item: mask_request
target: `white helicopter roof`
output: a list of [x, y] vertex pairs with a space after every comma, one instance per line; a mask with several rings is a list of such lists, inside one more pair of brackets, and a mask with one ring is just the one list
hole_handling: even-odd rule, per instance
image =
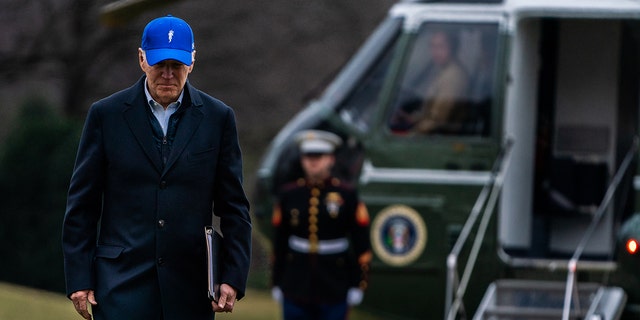
[[561, 16], [570, 15], [573, 17], [612, 17], [610, 16], [621, 17], [636, 18], [640, 17], [640, 1], [636, 0], [506, 0], [504, 6], [506, 10], [520, 16]]
[[459, 0], [450, 2], [444, 1], [403, 1], [397, 4], [392, 10], [392, 15], [407, 16], [417, 16], [426, 17], [445, 16], [449, 14], [466, 13], [473, 15], [485, 15], [506, 14], [510, 16], [521, 18], [532, 17], [560, 17], [583, 18], [617, 18], [640, 19], [640, 0], [505, 0], [501, 2], [497, 1], [476, 1], [470, 0], [467, 4]]

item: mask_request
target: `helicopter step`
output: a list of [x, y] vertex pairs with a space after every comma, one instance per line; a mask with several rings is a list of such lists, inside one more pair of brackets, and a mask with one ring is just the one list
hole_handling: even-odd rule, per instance
[[[565, 282], [531, 280], [522, 280], [502, 279], [492, 283], [487, 290], [482, 301], [473, 318], [474, 320], [549, 319], [562, 319], [564, 306]], [[619, 287], [608, 287], [595, 283], [578, 283], [576, 293], [570, 307], [569, 319], [600, 320], [620, 319], [623, 310], [626, 302], [626, 293]]]

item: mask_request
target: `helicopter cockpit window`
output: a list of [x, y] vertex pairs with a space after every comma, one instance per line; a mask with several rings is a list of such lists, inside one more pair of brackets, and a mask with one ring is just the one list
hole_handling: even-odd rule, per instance
[[394, 50], [398, 39], [394, 39], [386, 48], [378, 60], [365, 75], [360, 82], [340, 106], [340, 117], [346, 122], [352, 124], [362, 132], [367, 132], [371, 124], [372, 117], [379, 100], [381, 89], [384, 83]]
[[392, 133], [399, 134], [488, 135], [492, 100], [498, 30], [497, 24], [479, 23], [425, 23], [420, 29], [411, 48], [394, 104], [388, 118], [388, 124]]

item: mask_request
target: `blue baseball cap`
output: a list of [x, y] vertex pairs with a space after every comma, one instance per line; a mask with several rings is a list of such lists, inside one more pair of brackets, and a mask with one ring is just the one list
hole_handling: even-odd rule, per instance
[[149, 65], [154, 65], [164, 60], [176, 60], [188, 66], [192, 65], [193, 59], [192, 53], [195, 49], [194, 37], [191, 27], [183, 20], [179, 18], [168, 15], [164, 17], [157, 18], [148, 23], [143, 32], [142, 38], [141, 47], [145, 52], [147, 61]]

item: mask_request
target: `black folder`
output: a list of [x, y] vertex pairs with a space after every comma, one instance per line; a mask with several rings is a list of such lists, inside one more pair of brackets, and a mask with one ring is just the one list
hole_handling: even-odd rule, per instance
[[220, 248], [222, 241], [222, 236], [211, 226], [206, 226], [205, 229], [206, 244], [207, 250], [207, 260], [208, 282], [208, 298], [214, 301], [217, 301], [219, 292], [220, 268]]

